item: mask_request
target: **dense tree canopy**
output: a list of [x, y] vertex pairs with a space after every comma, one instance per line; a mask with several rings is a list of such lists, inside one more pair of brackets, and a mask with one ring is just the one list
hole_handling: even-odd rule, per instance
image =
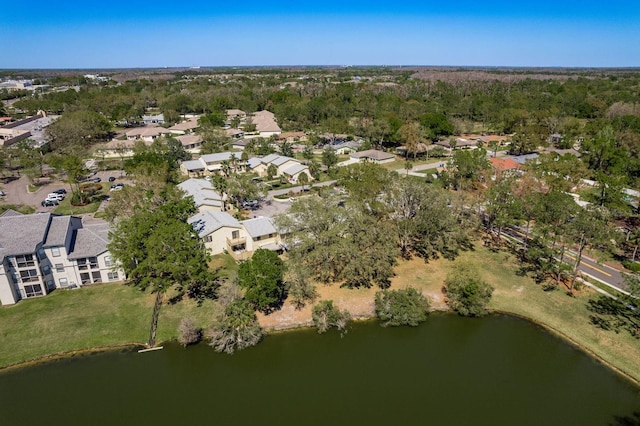
[[238, 278], [240, 286], [246, 290], [245, 295], [246, 300], [256, 309], [261, 311], [267, 313], [274, 309], [282, 300], [284, 296], [285, 285], [284, 280], [284, 263], [275, 252], [265, 249], [258, 249], [254, 253], [251, 259], [241, 264], [238, 273]]
[[376, 315], [381, 322], [383, 326], [401, 326], [403, 325], [416, 326], [420, 323], [425, 321], [430, 307], [429, 300], [423, 295], [413, 288], [410, 287], [406, 289], [377, 291], [375, 298], [375, 309]]
[[449, 307], [463, 316], [470, 316], [475, 317], [484, 315], [486, 313], [485, 308], [489, 301], [493, 292], [493, 288], [478, 276], [478, 272], [467, 265], [458, 264], [453, 271], [448, 274], [443, 288], [443, 292], [446, 297], [446, 302]]

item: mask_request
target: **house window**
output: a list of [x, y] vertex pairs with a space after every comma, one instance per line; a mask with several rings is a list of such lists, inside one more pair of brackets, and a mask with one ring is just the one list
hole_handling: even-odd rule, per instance
[[40, 284], [36, 284], [34, 285], [28, 285], [24, 286], [25, 292], [26, 297], [42, 296], [43, 294], [42, 288]]
[[45, 253], [43, 248], [39, 248], [37, 254], [38, 252], [38, 259], [41, 260], [45, 258]]
[[21, 268], [35, 265], [35, 262], [32, 254], [27, 254], [25, 255], [19, 255], [15, 257], [17, 266], [19, 268]]
[[90, 283], [90, 277], [89, 273], [81, 273], [80, 276], [81, 282], [83, 285], [86, 284]]
[[212, 237], [213, 236], [209, 235], [207, 236], [206, 236], [204, 241], [207, 242], [212, 242]]
[[55, 287], [54, 281], [53, 280], [49, 280], [46, 282], [46, 286], [49, 291], [53, 290]]
[[113, 266], [112, 256], [105, 256], [105, 266], [109, 267]]
[[108, 280], [110, 281], [114, 281], [119, 279], [119, 277], [118, 272], [108, 272]]
[[232, 239], [238, 239], [239, 237], [239, 231], [235, 230], [237, 231], [232, 231]]
[[64, 268], [63, 264], [55, 264], [56, 273], [57, 272], [64, 272]]
[[68, 279], [66, 278], [60, 278], [59, 283], [61, 287], [67, 287], [68, 285]]
[[43, 273], [44, 275], [48, 275], [51, 271], [51, 269], [49, 265], [44, 265], [43, 268]]
[[98, 283], [102, 282], [101, 274], [100, 271], [96, 271], [92, 272], [92, 279], [94, 283]]
[[51, 250], [53, 258], [54, 257], [59, 257], [60, 255], [60, 249], [57, 247], [53, 247]]
[[20, 277], [23, 283], [24, 282], [30, 282], [37, 281], [39, 280], [37, 270], [35, 269], [30, 269], [28, 270], [20, 271]]
[[98, 268], [98, 261], [96, 257], [91, 257], [89, 258], [88, 259], [89, 263], [89, 267], [90, 269], [94, 269]]
[[85, 258], [81, 258], [77, 260], [79, 270], [85, 270], [88, 268], [87, 263], [87, 259]]
[[257, 236], [255, 239], [255, 241], [260, 241], [262, 238], [262, 236]]

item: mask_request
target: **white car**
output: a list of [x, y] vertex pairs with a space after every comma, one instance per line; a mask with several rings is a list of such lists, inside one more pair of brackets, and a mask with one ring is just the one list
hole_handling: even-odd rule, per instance
[[52, 193], [48, 194], [45, 200], [45, 201], [49, 201], [53, 200], [57, 201], [61, 201], [64, 199], [64, 195], [62, 194], [55, 193]]

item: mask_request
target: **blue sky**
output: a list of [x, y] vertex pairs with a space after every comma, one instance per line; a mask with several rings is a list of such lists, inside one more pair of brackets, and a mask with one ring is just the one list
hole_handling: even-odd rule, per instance
[[640, 67], [640, 0], [579, 1], [547, 0], [521, 2], [517, 0], [399, 1], [328, 0], [306, 4], [300, 1], [273, 0], [269, 1], [243, 0], [236, 1], [196, 0], [181, 2], [118, 0], [92, 3], [73, 0], [59, 2], [34, 0], [26, 7], [14, 0], [0, 8], [0, 37], [9, 48], [0, 53], [0, 68], [86, 68], [278, 65], [444, 65], [511, 66]]

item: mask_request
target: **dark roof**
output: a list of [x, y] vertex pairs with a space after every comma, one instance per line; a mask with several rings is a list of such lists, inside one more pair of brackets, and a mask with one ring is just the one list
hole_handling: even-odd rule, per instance
[[98, 224], [86, 225], [82, 228], [76, 230], [73, 240], [72, 246], [68, 258], [71, 259], [76, 259], [88, 257], [95, 257], [107, 251], [109, 226], [106, 222], [105, 224]]

